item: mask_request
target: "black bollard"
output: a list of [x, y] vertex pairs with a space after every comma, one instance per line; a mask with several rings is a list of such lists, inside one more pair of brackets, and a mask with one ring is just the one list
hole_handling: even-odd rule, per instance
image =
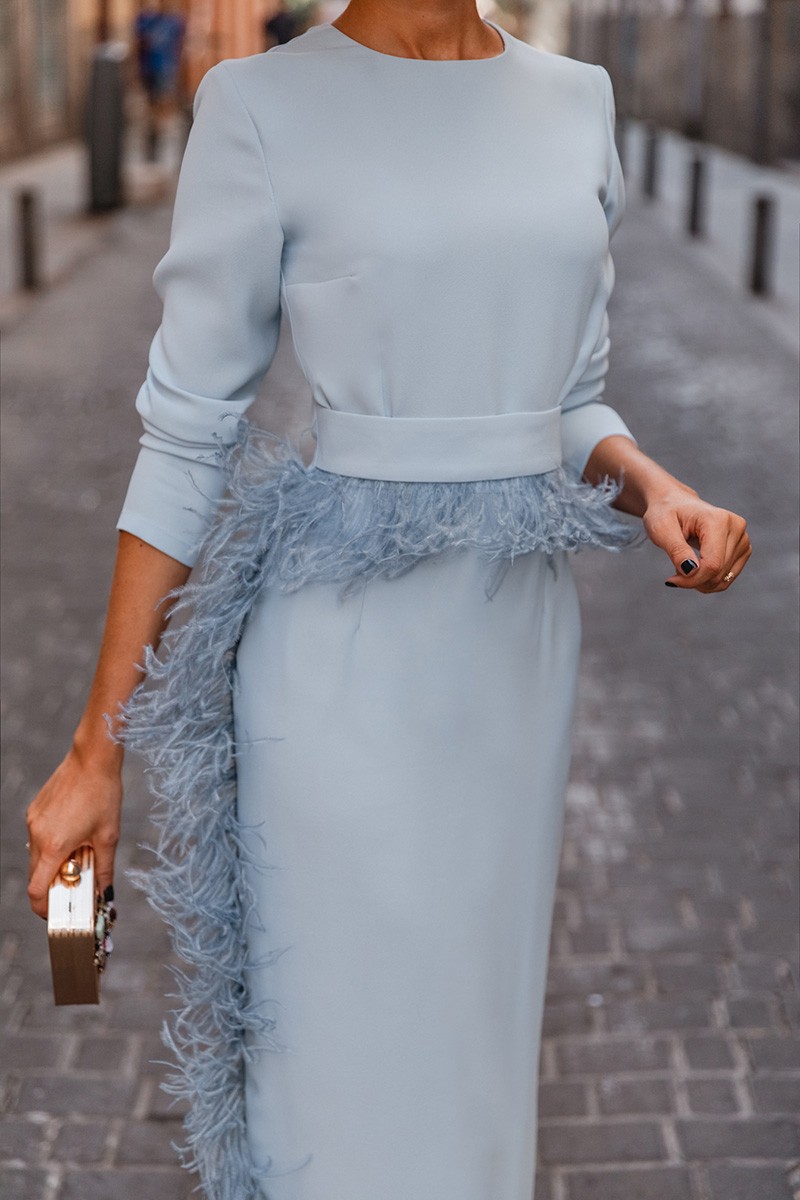
[[39, 209], [39, 196], [33, 189], [28, 188], [18, 191], [18, 223], [20, 256], [19, 260], [20, 286], [27, 290], [37, 290], [41, 284], [41, 251]]
[[696, 153], [690, 162], [689, 175], [689, 198], [686, 227], [689, 235], [695, 237], [704, 237], [706, 222], [706, 191], [707, 161]]
[[772, 294], [772, 255], [775, 219], [775, 203], [773, 197], [765, 194], [756, 195], [753, 213], [753, 229], [749, 285], [750, 291], [757, 295], [768, 296]]
[[87, 92], [85, 126], [89, 155], [89, 197], [88, 208], [91, 213], [98, 213], [119, 207], [123, 204], [122, 166], [124, 127], [124, 90], [123, 61], [128, 51], [125, 43], [108, 41], [96, 45], [92, 61], [90, 81]]
[[659, 130], [651, 123], [646, 124], [644, 166], [642, 180], [642, 194], [646, 199], [651, 200], [657, 197], [659, 142]]

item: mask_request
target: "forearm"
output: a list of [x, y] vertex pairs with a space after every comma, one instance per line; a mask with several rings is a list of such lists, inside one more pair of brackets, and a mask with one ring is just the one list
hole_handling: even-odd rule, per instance
[[188, 567], [147, 543], [124, 531], [120, 533], [105, 625], [97, 665], [88, 700], [75, 734], [74, 751], [80, 759], [102, 769], [118, 769], [124, 750], [110, 738], [104, 714], [115, 715], [141, 680], [145, 645], [158, 646], [169, 604], [164, 599], [171, 590], [185, 583], [189, 573]]
[[695, 490], [672, 475], [658, 463], [643, 453], [630, 438], [620, 435], [613, 435], [604, 438], [596, 445], [586, 465], [584, 477], [589, 482], [596, 486], [606, 475], [622, 483], [622, 489], [613, 506], [621, 511], [642, 517], [650, 506], [661, 501], [666, 501], [680, 494], [698, 496]]

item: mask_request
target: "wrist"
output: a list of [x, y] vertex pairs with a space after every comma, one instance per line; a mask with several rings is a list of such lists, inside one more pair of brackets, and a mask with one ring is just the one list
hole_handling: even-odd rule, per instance
[[81, 722], [75, 732], [72, 743], [71, 752], [81, 769], [93, 771], [105, 775], [116, 775], [120, 772], [124, 757], [124, 747], [112, 740], [105, 720], [101, 717], [99, 722]]
[[600, 441], [594, 449], [583, 475], [590, 483], [596, 483], [604, 476], [615, 477], [622, 486], [621, 494], [616, 503], [617, 507], [641, 518], [648, 509], [671, 507], [691, 499], [698, 500], [700, 495], [694, 488], [678, 479], [653, 459], [649, 458], [629, 437], [622, 435], [610, 435]]
[[642, 490], [642, 501], [644, 510], [666, 507], [672, 507], [688, 499], [700, 499], [699, 493], [693, 488], [673, 478], [664, 481], [660, 481]]

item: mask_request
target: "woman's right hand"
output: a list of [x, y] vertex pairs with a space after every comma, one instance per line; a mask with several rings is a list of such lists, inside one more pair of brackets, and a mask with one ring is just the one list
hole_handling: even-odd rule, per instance
[[121, 761], [105, 763], [84, 756], [73, 746], [28, 807], [26, 817], [30, 849], [28, 894], [32, 911], [43, 919], [47, 918], [48, 890], [61, 865], [73, 850], [84, 844], [91, 844], [94, 849], [96, 885], [101, 893], [113, 883], [115, 850], [119, 840], [122, 798]]

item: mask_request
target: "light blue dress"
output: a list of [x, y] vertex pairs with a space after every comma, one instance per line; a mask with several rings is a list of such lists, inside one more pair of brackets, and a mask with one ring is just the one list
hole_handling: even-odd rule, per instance
[[[610, 511], [614, 486], [592, 488], [580, 477], [594, 446], [609, 434], [634, 435], [602, 397], [609, 353], [608, 301], [615, 275], [608, 243], [624, 212], [624, 184], [614, 141], [614, 93], [604, 68], [537, 50], [500, 29], [503, 52], [482, 60], [431, 61], [387, 56], [324, 24], [267, 53], [217, 64], [202, 79], [177, 192], [170, 245], [152, 277], [165, 306], [137, 403], [145, 431], [119, 525], [188, 565], [207, 562], [194, 595], [199, 611], [157, 667], [167, 694], [132, 710], [132, 739], [151, 753], [163, 826], [156, 899], [199, 983], [184, 983], [184, 1020], [164, 1035], [180, 1059], [193, 1161], [212, 1200], [532, 1200], [539, 1042], [580, 646], [580, 613], [568, 551], [584, 543], [614, 549], [633, 543], [633, 527]], [[275, 354], [281, 320], [289, 320], [297, 358], [315, 399], [317, 447], [309, 467], [285, 447], [256, 444], [240, 422]]]

